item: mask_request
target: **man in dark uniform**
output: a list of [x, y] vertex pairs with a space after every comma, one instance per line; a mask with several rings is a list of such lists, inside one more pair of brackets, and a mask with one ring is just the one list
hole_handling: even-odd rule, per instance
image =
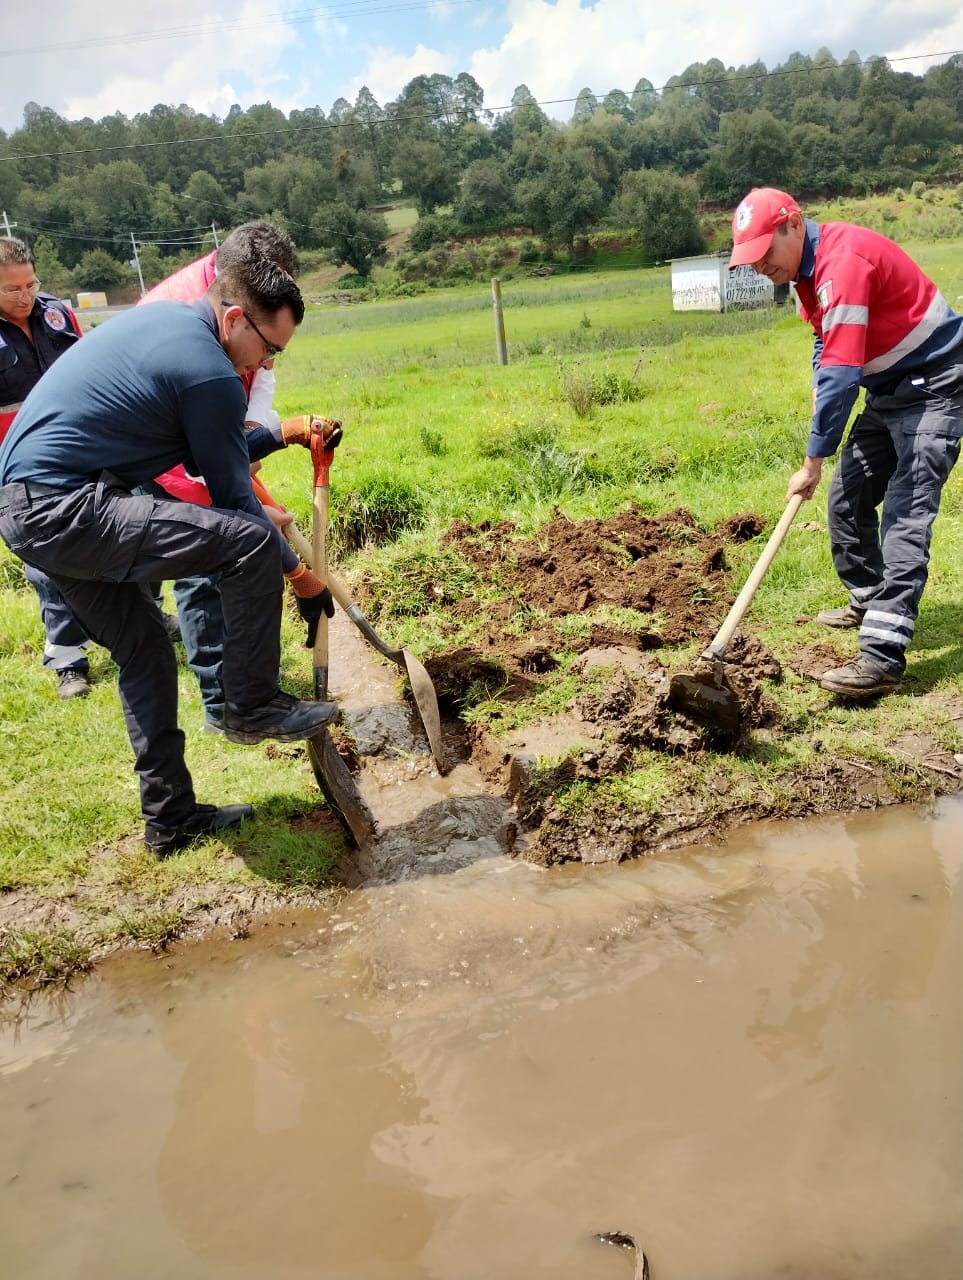
[[[174, 653], [161, 619], [139, 584], [203, 573], [219, 572], [225, 628], [222, 676], [225, 696], [224, 732], [229, 740], [243, 743], [310, 738], [336, 715], [333, 703], [302, 702], [278, 689], [282, 587], [280, 534], [252, 492], [245, 392], [237, 375], [253, 371], [282, 352], [304, 315], [303, 300], [292, 277], [264, 258], [222, 273], [201, 300], [192, 304], [165, 302], [130, 310], [93, 330], [48, 372], [23, 404], [0, 452], [0, 534], [18, 557], [49, 573], [87, 633], [109, 650], [119, 667], [118, 684], [140, 784], [147, 847], [161, 855], [251, 816], [251, 805], [198, 806], [184, 758], [184, 735], [177, 726], [177, 677]], [[212, 507], [132, 495], [129, 490], [180, 463], [206, 478]]]
[[[51, 295], [41, 292], [32, 252], [24, 242], [12, 237], [0, 238], [0, 443], [12, 422], [17, 409], [47, 368], [80, 338], [80, 328], [71, 309]], [[43, 664], [57, 674], [59, 696], [63, 699], [86, 696], [89, 691], [88, 677], [89, 665], [85, 652], [89, 640], [46, 573], [27, 564], [25, 574], [37, 594], [45, 633]]]

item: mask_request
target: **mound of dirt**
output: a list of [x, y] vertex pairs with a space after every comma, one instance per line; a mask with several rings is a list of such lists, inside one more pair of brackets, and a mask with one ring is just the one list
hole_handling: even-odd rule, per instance
[[[470, 524], [454, 521], [443, 540], [475, 568], [487, 585], [502, 588], [503, 595], [484, 606], [466, 601], [464, 607], [486, 624], [480, 640], [471, 648], [461, 647], [430, 658], [426, 663], [444, 709], [455, 714], [470, 692], [482, 691], [507, 703], [532, 696], [539, 678], [559, 666], [558, 653], [595, 654], [603, 664], [614, 649], [628, 655], [711, 637], [733, 599], [726, 576], [725, 546], [753, 538], [765, 528], [761, 517], [751, 512], [731, 517], [709, 532], [700, 527], [689, 512], [679, 508], [655, 519], [632, 507], [608, 519], [572, 520], [558, 513], [532, 538], [519, 538], [513, 522]], [[649, 663], [649, 705], [639, 712], [650, 728], [648, 736], [637, 727], [631, 734], [637, 743], [670, 750], [720, 743], [720, 734], [673, 711], [669, 704], [666, 672], [654, 673]], [[744, 727], [764, 722], [767, 714], [758, 679], [779, 679], [779, 663], [757, 642], [737, 637], [727, 654], [726, 682], [744, 709]], [[592, 623], [584, 634], [571, 636], [571, 626], [554, 623], [603, 605], [631, 609], [650, 619], [646, 630], [629, 630], [607, 623]], [[582, 707], [586, 720], [605, 720], [604, 707]], [[528, 625], [519, 636], [519, 617], [529, 614]]]
[[678, 644], [706, 632], [707, 614], [718, 617], [731, 601], [725, 576], [725, 544], [749, 540], [765, 528], [761, 517], [752, 513], [729, 518], [710, 533], [700, 529], [691, 514], [681, 508], [654, 519], [632, 507], [610, 518], [573, 521], [559, 513], [532, 538], [519, 539], [513, 522], [472, 526], [463, 521], [454, 522], [443, 539], [444, 546], [452, 546], [490, 582], [505, 584], [505, 595], [519, 607], [544, 612], [555, 618], [601, 605], [622, 606], [650, 615], [653, 623], [644, 647]]
[[[443, 541], [469, 562], [496, 597], [482, 607], [475, 599], [463, 605], [484, 626], [479, 639], [426, 660], [443, 711], [453, 718], [481, 692], [503, 706], [530, 698], [565, 653], [580, 655], [574, 670], [603, 666], [613, 671], [601, 691], [595, 682], [572, 700], [557, 726], [532, 728], [528, 742], [554, 740], [552, 750], [526, 745], [524, 729], [507, 741], [477, 727], [468, 734], [474, 760], [489, 777], [509, 787], [528, 835], [524, 855], [537, 862], [619, 860], [655, 847], [706, 839], [737, 823], [768, 816], [828, 812], [907, 799], [906, 793], [857, 761], [823, 759], [814, 769], [781, 779], [779, 796], [766, 789], [733, 803], [724, 774], [698, 795], [686, 778], [696, 779], [707, 751], [739, 752], [749, 747], [751, 738], [777, 740], [799, 726], [783, 725], [767, 684], [782, 679], [782, 665], [757, 638], [738, 632], [729, 644], [719, 676], [725, 703], [736, 710], [736, 725], [721, 723], [709, 698], [709, 711], [669, 695], [673, 676], [698, 670], [697, 657], [689, 657], [689, 672], [667, 672], [651, 650], [692, 643], [694, 654], [713, 637], [733, 600], [726, 571], [726, 547], [760, 536], [766, 524], [752, 511], [733, 516], [706, 531], [682, 508], [653, 519], [634, 507], [609, 518], [574, 521], [558, 513], [532, 537], [520, 537], [514, 523], [452, 524]], [[557, 807], [556, 795], [578, 781], [597, 782], [634, 770], [640, 747], [675, 757], [679, 768], [672, 795], [652, 814], [594, 808], [590, 799], [580, 811]], [[598, 622], [574, 637], [571, 617], [604, 605], [636, 610], [649, 620], [641, 631]], [[841, 659], [832, 646], [812, 644], [793, 655], [793, 671], [814, 679]], [[931, 753], [925, 766], [941, 791], [963, 785], [963, 770]], [[561, 761], [546, 769], [544, 759]]]

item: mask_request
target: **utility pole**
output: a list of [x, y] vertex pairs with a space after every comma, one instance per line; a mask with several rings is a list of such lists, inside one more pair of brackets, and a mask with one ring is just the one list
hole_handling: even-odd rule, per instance
[[139, 279], [141, 297], [145, 296], [146, 290], [137, 250], [138, 248], [133, 232], [131, 232], [131, 237], [134, 256], [133, 263], [136, 267]]
[[6, 210], [2, 210], [2, 216], [5, 230], [5, 234], [7, 238], [11, 237], [12, 228], [18, 227], [16, 222], [10, 223]]
[[215, 248], [219, 248], [219, 243], [217, 231], [214, 222], [212, 222], [211, 226], [215, 247]]

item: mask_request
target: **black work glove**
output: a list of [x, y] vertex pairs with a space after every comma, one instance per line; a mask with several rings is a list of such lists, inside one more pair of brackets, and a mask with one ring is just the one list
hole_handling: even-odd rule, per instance
[[299, 614], [307, 624], [307, 633], [305, 647], [314, 648], [319, 622], [322, 614], [331, 619], [334, 615], [335, 609], [333, 597], [329, 589], [325, 586], [318, 595], [307, 597], [296, 596], [296, 602]]

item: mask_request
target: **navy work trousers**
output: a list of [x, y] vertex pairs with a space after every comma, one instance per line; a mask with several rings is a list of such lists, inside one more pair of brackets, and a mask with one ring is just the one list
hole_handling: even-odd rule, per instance
[[865, 610], [859, 633], [860, 653], [898, 677], [905, 671], [905, 651], [913, 637], [920, 601], [927, 579], [931, 536], [944, 485], [959, 456], [963, 431], [963, 353], [960, 358], [922, 377], [904, 379], [891, 395], [866, 394], [864, 411], [854, 420], [829, 487], [828, 516], [834, 566], [853, 603]]
[[281, 544], [276, 529], [248, 514], [132, 495], [107, 474], [99, 481], [62, 494], [31, 496], [23, 485], [7, 484], [0, 516], [0, 535], [18, 557], [49, 574], [87, 634], [109, 651], [119, 668], [118, 686], [139, 779], [143, 817], [158, 826], [177, 827], [194, 812], [196, 800], [184, 756], [184, 736], [177, 724], [177, 672], [175, 656], [159, 612], [140, 584], [201, 574], [219, 573], [224, 620], [223, 681], [225, 698], [236, 711], [246, 712], [275, 696], [278, 686], [282, 597]]
[[30, 565], [25, 565], [25, 576], [33, 587], [38, 599], [45, 635], [43, 666], [56, 672], [72, 670], [86, 674], [89, 670], [89, 662], [85, 653], [89, 640], [61, 596], [56, 586], [48, 575]]

